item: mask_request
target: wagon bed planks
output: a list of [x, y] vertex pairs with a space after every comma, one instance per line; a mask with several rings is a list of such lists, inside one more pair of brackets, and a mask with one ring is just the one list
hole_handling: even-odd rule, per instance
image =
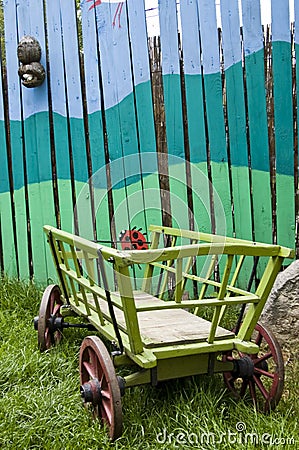
[[[134, 291], [134, 298], [137, 306], [143, 306], [148, 302], [157, 302], [157, 310], [151, 311], [144, 311], [138, 312], [138, 320], [140, 331], [145, 347], [150, 348], [168, 345], [176, 345], [199, 342], [205, 342], [209, 335], [211, 322], [195, 315], [183, 309], [158, 309], [161, 306], [165, 306], [165, 302], [147, 293]], [[228, 339], [234, 337], [234, 333], [218, 326], [216, 331], [215, 340], [222, 339]], [[125, 323], [124, 315], [122, 311], [115, 307], [114, 309], [117, 322], [122, 329], [126, 328]], [[104, 316], [110, 316], [107, 301], [100, 300], [100, 306]], [[93, 298], [87, 293], [88, 302], [94, 304]], [[119, 296], [119, 292], [112, 292], [113, 296]]]

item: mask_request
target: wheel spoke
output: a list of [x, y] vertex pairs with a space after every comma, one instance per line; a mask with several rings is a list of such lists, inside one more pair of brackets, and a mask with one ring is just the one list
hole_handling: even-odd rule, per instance
[[107, 421], [110, 426], [112, 419], [112, 415], [110, 407], [111, 406], [110, 402], [104, 401], [103, 400], [100, 406], [101, 411], [103, 411], [102, 418]]
[[228, 376], [226, 378], [227, 382], [230, 383], [234, 382], [236, 378], [230, 373], [228, 373]]
[[53, 305], [53, 307], [52, 314], [56, 316], [60, 309], [61, 305], [60, 305], [56, 303], [57, 304]]
[[255, 340], [255, 345], [256, 343], [259, 347], [260, 346], [262, 341], [263, 337], [261, 333], [262, 332], [258, 332], [258, 334]]
[[257, 408], [257, 402], [255, 386], [254, 382], [251, 378], [251, 380], [249, 380], [249, 388], [250, 392], [253, 402], [255, 408]]
[[264, 398], [267, 400], [269, 399], [269, 394], [265, 388], [262, 382], [258, 377], [254, 376], [253, 377], [255, 383], [258, 387]]
[[248, 380], [246, 379], [245, 378], [242, 382], [241, 388], [240, 391], [240, 396], [242, 399], [245, 395], [248, 384]]
[[90, 379], [94, 379], [96, 377], [95, 374], [94, 370], [94, 366], [92, 366], [89, 362], [85, 361], [83, 362], [83, 366], [88, 374], [89, 378]]
[[267, 360], [268, 359], [273, 356], [272, 353], [273, 352], [269, 352], [264, 355], [260, 357], [258, 357], [254, 359], [253, 360], [254, 365], [255, 365]]
[[93, 377], [91, 378], [99, 378], [98, 373], [98, 365], [97, 356], [92, 348], [89, 348], [88, 351], [89, 359], [89, 363], [91, 367], [92, 373], [93, 371]]
[[260, 369], [256, 367], [255, 369], [254, 367], [254, 373], [256, 373], [260, 375], [263, 375], [269, 378], [273, 379], [275, 378], [275, 374], [268, 372], [264, 370]]
[[105, 390], [101, 389], [101, 394], [103, 399], [105, 399], [110, 400], [111, 398], [111, 394], [110, 394], [109, 390]]

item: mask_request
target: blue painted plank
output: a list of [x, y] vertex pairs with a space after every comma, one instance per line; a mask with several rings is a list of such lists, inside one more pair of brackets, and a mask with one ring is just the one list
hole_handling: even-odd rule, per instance
[[[49, 128], [48, 101], [48, 84], [46, 79], [40, 87], [29, 89], [22, 86], [22, 107], [24, 122], [24, 131], [26, 158], [26, 165], [28, 180], [28, 194], [33, 264], [34, 275], [37, 280], [44, 281], [56, 275], [52, 258], [48, 249], [42, 228], [44, 224], [57, 225], [54, 210], [53, 190], [51, 181], [52, 177], [51, 150]], [[46, 51], [44, 21], [43, 0], [23, 0], [18, 3], [17, 11], [18, 29], [19, 37], [30, 35], [37, 39], [40, 44], [42, 51], [41, 63], [46, 68]]]
[[18, 44], [17, 37], [17, 29], [16, 6], [15, 1], [9, 0], [3, 2], [4, 11], [5, 31], [6, 63], [7, 71], [8, 98], [10, 129], [10, 141], [12, 165], [12, 176], [14, 192], [15, 217], [17, 241], [18, 260], [19, 268], [19, 276], [23, 279], [28, 279], [29, 275], [28, 241], [25, 192], [24, 188], [25, 184], [23, 158], [23, 141], [21, 117], [20, 84], [18, 74], [18, 62], [16, 50]]
[[292, 65], [292, 55], [290, 25], [289, 10], [289, 4], [288, 0], [272, 0], [272, 46], [273, 74], [274, 82], [273, 86], [274, 108], [275, 138], [276, 170], [276, 207], [277, 229], [277, 241], [279, 244], [291, 247], [295, 247], [295, 208], [294, 201], [295, 197], [294, 180], [294, 155], [293, 120]]
[[170, 193], [171, 214], [173, 225], [182, 228], [189, 228], [189, 212], [186, 187], [187, 183], [185, 173], [185, 158], [182, 105], [179, 52], [178, 45], [178, 23], [176, 6], [176, 2], [160, 1], [159, 6], [160, 40], [161, 41], [163, 85], [166, 123], [166, 134], [167, 140]]
[[[145, 15], [145, 6], [143, 0], [127, 0], [128, 7], [129, 33], [131, 49], [132, 70], [136, 111], [137, 128], [139, 143], [139, 152], [142, 188], [143, 191], [146, 225], [147, 230], [150, 223], [161, 223], [161, 201], [158, 170], [158, 163], [156, 151], [156, 142], [152, 90], [151, 85], [147, 35]], [[155, 208], [152, 207], [152, 201], [154, 197], [156, 200]]]
[[[87, 159], [85, 132], [83, 114], [83, 104], [81, 82], [79, 52], [77, 34], [77, 22], [76, 18], [77, 14], [75, 2], [60, 0], [61, 21], [63, 32], [63, 52], [65, 75], [67, 110], [70, 132], [70, 145], [71, 149], [74, 174], [75, 197], [79, 197], [81, 189], [85, 190], [89, 177]], [[91, 204], [91, 199], [89, 196], [84, 204], [80, 204], [80, 209], [77, 208], [79, 234], [88, 239], [93, 239], [94, 231]]]
[[182, 0], [180, 6], [182, 33], [182, 43], [184, 63], [184, 71], [188, 128], [188, 132], [190, 159], [191, 183], [193, 202], [194, 220], [198, 227], [202, 231], [211, 232], [211, 222], [210, 201], [207, 159], [206, 136], [204, 114], [203, 84], [200, 55], [201, 49], [199, 35], [199, 18], [197, 5], [196, 1]]
[[[127, 9], [124, 3], [103, 3], [96, 7], [97, 26], [100, 49], [103, 89], [109, 156], [112, 161], [116, 161], [110, 168], [115, 215], [115, 225], [117, 234], [123, 229], [127, 229], [133, 226], [145, 228], [144, 199], [139, 197], [139, 213], [137, 223], [131, 211], [135, 211], [136, 201], [134, 197], [135, 192], [142, 192], [142, 185], [140, 181], [139, 145], [136, 124], [136, 113], [134, 104], [133, 83], [133, 77], [130, 58], [130, 52], [127, 15]], [[134, 167], [138, 167], [138, 178], [133, 184], [129, 177], [132, 170], [136, 172], [135, 168], [130, 167], [131, 155], [135, 156], [136, 161]]]
[[[92, 172], [92, 177], [91, 182], [94, 198], [94, 205], [96, 213], [96, 227], [98, 239], [107, 240], [111, 240], [109, 213], [109, 207], [107, 195], [108, 186], [107, 181], [104, 140], [104, 130], [102, 116], [102, 95], [100, 81], [99, 51], [97, 37], [96, 14], [95, 8], [90, 9], [90, 3], [81, 0], [82, 39], [83, 39], [84, 62], [85, 82], [88, 119], [89, 149], [91, 158]], [[98, 182], [100, 178], [100, 187]]]
[[264, 74], [264, 53], [260, 6], [259, 0], [242, 0], [242, 12], [245, 61], [247, 92], [248, 110], [248, 122], [250, 142], [250, 154], [252, 174], [252, 197], [253, 207], [255, 240], [263, 242], [272, 242], [272, 215], [270, 181], [269, 149], [268, 138], [268, 128], [266, 106], [265, 75]]
[[50, 76], [49, 83], [51, 91], [51, 103], [53, 115], [53, 121], [54, 143], [56, 167], [57, 187], [59, 206], [59, 224], [62, 229], [71, 232], [73, 231], [73, 206], [70, 167], [69, 140], [68, 134], [67, 111], [66, 90], [65, 81], [63, 51], [63, 43], [62, 39], [63, 35], [62, 29], [60, 9], [60, 0], [53, 0], [46, 3], [46, 13], [48, 40], [48, 48]]
[[206, 108], [211, 165], [212, 179], [213, 187], [217, 196], [221, 199], [222, 207], [225, 213], [226, 220], [226, 224], [221, 224], [217, 218], [218, 214], [214, 212], [216, 224], [216, 231], [225, 226], [227, 235], [231, 236], [233, 233], [233, 229], [231, 209], [231, 196], [229, 184], [228, 162], [224, 121], [222, 84], [220, 70], [220, 66], [218, 36], [215, 3], [207, 0], [199, 1], [197, 2], [199, 13], [200, 32], [202, 49], [202, 61], [203, 67]]
[[5, 114], [4, 113], [2, 75], [3, 74], [2, 61], [0, 61], [0, 168], [1, 166], [0, 175], [0, 223], [1, 229], [0, 229], [2, 249], [4, 272], [10, 276], [16, 276], [17, 274], [16, 253], [13, 230], [14, 232], [12, 214], [10, 188], [8, 162], [7, 151]]
[[248, 158], [245, 102], [241, 48], [240, 41], [240, 26], [238, 0], [224, 0], [221, 4], [221, 15], [223, 47], [226, 84], [226, 95], [229, 141], [232, 182], [232, 194], [234, 206], [234, 219], [236, 236], [245, 239], [252, 239], [251, 209], [251, 204], [250, 200], [251, 196], [249, 180]]

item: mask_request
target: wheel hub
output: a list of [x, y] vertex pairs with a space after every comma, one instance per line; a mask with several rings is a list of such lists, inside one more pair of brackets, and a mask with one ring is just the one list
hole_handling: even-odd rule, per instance
[[81, 385], [80, 389], [81, 397], [84, 403], [91, 403], [95, 406], [99, 404], [101, 400], [102, 396], [101, 391], [101, 385], [98, 379], [96, 378], [95, 378]]
[[253, 361], [250, 357], [246, 355], [246, 356], [234, 360], [234, 368], [233, 372], [236, 378], [240, 377], [244, 379], [252, 378], [254, 373], [254, 365]]

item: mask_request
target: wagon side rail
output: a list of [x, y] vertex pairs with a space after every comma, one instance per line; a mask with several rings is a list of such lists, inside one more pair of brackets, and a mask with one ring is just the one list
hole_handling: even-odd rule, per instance
[[[108, 339], [112, 342], [116, 342], [120, 347], [124, 346], [128, 352], [134, 355], [146, 352], [142, 344], [130, 278], [127, 267], [125, 254], [112, 248], [106, 247], [50, 226], [43, 226], [45, 231], [55, 264], [65, 303], [81, 316], [86, 318], [92, 324]], [[144, 355], [145, 364], [152, 360], [152, 354]], [[115, 295], [115, 285], [117, 285], [123, 295]], [[101, 268], [99, 262], [99, 254], [104, 262]], [[107, 303], [111, 302], [113, 313]], [[111, 283], [107, 287], [107, 279]]]
[[[181, 307], [189, 309], [195, 309], [195, 314], [200, 315], [204, 307], [213, 307], [213, 314], [208, 343], [214, 342], [217, 327], [220, 323], [228, 306], [239, 305], [248, 306], [243, 322], [238, 332], [237, 338], [245, 341], [249, 340], [267, 299], [278, 272], [281, 268], [284, 258], [294, 258], [294, 250], [276, 245], [266, 244], [200, 233], [184, 230], [161, 227], [151, 226], [152, 236], [152, 245], [150, 250], [145, 253], [130, 251], [130, 261], [135, 264], [146, 264], [143, 288], [146, 292], [151, 292], [154, 275], [154, 271], [158, 269], [164, 280], [162, 284], [165, 288], [168, 275], [172, 274], [174, 281], [173, 300], [165, 302], [164, 309]], [[238, 287], [238, 277], [246, 257], [263, 258], [268, 260], [265, 269], [256, 289], [252, 292], [251, 290]], [[198, 297], [193, 300], [183, 300], [183, 291], [187, 280], [196, 281], [201, 287]], [[203, 256], [210, 259], [204, 274], [196, 275], [190, 270], [198, 258]], [[162, 237], [162, 245], [167, 235], [171, 236], [170, 242], [178, 242], [179, 238], [189, 239], [191, 244], [165, 248], [158, 248]], [[218, 281], [215, 275], [215, 268], [222, 257], [222, 272]], [[142, 311], [158, 308], [154, 303], [136, 309]], [[211, 287], [215, 290], [212, 296], [207, 291]]]
[[[83, 315], [111, 340], [117, 340], [117, 336], [111, 315], [107, 309], [107, 288], [103, 287], [101, 277], [97, 270], [100, 251], [106, 266], [112, 266], [113, 283], [117, 284], [118, 293], [113, 292], [114, 284], [111, 288], [111, 300], [116, 313], [117, 325], [126, 350], [131, 356], [144, 354], [144, 361], [153, 361], [153, 354], [146, 349], [140, 331], [137, 314], [147, 311], [158, 311], [164, 309], [185, 308], [199, 315], [204, 308], [212, 308], [213, 312], [207, 344], [214, 344], [218, 326], [227, 307], [233, 305], [248, 305], [247, 311], [237, 336], [237, 341], [249, 341], [251, 335], [266, 301], [273, 283], [285, 257], [293, 257], [293, 251], [283, 247], [233, 239], [222, 240], [205, 235], [185, 233], [191, 244], [177, 245], [182, 236], [182, 230], [169, 229], [165, 232], [174, 233], [174, 238], [169, 240], [170, 247], [159, 247], [159, 241], [166, 229], [154, 229], [151, 249], [144, 251], [120, 251], [103, 246], [51, 227], [45, 227], [65, 298], [79, 314]], [[133, 272], [131, 269], [133, 265], [145, 266], [142, 290], [151, 294], [156, 271], [171, 274], [174, 279], [174, 300], [158, 301], [154, 293], [146, 303], [135, 301], [132, 285]], [[244, 257], [264, 257], [269, 260], [255, 292], [236, 286]], [[184, 300], [183, 293], [185, 282], [194, 281], [200, 284], [201, 289], [196, 299]], [[199, 258], [209, 261], [206, 273], [198, 275], [192, 272], [193, 263]], [[224, 259], [223, 269], [219, 279], [213, 277], [220, 257]], [[233, 260], [238, 257], [238, 265], [234, 267]]]

